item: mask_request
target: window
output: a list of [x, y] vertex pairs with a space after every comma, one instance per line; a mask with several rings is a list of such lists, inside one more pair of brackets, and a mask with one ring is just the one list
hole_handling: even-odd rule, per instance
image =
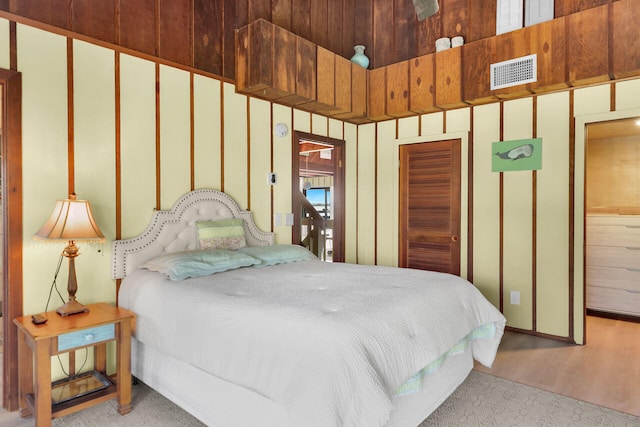
[[332, 219], [331, 206], [331, 191], [330, 187], [323, 187], [321, 188], [310, 188], [305, 191], [305, 195], [315, 208], [323, 217], [325, 219]]

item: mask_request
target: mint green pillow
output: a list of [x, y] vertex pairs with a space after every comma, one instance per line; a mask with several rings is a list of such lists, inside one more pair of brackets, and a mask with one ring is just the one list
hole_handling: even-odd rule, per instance
[[262, 263], [255, 265], [259, 267], [279, 264], [307, 260], [317, 260], [317, 257], [311, 252], [302, 246], [281, 244], [282, 245], [260, 246], [252, 246], [239, 249], [238, 251], [251, 256], [261, 261]]
[[143, 264], [140, 268], [145, 268], [151, 271], [156, 271], [165, 274], [172, 280], [177, 281], [192, 277], [199, 277], [234, 269], [260, 264], [261, 261], [244, 253], [228, 250], [219, 249], [215, 250], [197, 250], [174, 253], [161, 256], [150, 260]]
[[223, 219], [225, 220], [205, 221], [197, 221], [196, 224], [200, 249], [223, 249], [236, 250], [245, 247], [246, 243], [243, 223], [243, 219]]

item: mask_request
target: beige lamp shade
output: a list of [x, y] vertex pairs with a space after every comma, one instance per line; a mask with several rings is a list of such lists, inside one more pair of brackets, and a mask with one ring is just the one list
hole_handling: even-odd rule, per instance
[[76, 300], [75, 296], [78, 288], [75, 267], [75, 258], [80, 254], [75, 241], [96, 242], [104, 242], [104, 237], [94, 220], [89, 201], [83, 200], [78, 200], [74, 194], [67, 199], [57, 201], [52, 214], [45, 224], [35, 233], [34, 238], [50, 241], [68, 241], [67, 245], [62, 254], [69, 259], [69, 271], [67, 289], [70, 298], [65, 304], [56, 310], [58, 314], [65, 316], [88, 312], [88, 308]]
[[89, 201], [85, 200], [77, 200], [75, 195], [71, 195], [69, 199], [62, 200], [58, 200], [50, 217], [44, 225], [35, 233], [34, 237], [43, 240], [83, 241], [104, 242], [104, 236], [95, 222], [91, 209]]

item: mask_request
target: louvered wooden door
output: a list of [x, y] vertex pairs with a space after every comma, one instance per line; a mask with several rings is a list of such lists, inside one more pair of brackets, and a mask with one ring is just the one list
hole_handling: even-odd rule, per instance
[[460, 144], [460, 139], [432, 142], [400, 145], [400, 199], [399, 266], [450, 273], [460, 275]]

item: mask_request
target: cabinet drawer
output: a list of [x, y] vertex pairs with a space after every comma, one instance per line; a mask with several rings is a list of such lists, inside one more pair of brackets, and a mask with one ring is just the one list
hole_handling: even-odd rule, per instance
[[621, 246], [606, 246], [588, 245], [586, 248], [586, 257], [587, 267], [595, 266], [614, 267], [640, 270], [640, 247], [636, 248]]
[[615, 226], [615, 225], [640, 227], [640, 215], [587, 215], [586, 219], [587, 221], [587, 225], [596, 225]]
[[640, 293], [627, 291], [623, 290], [600, 287], [588, 287], [586, 296], [588, 308], [601, 311], [637, 316], [640, 315]]
[[86, 329], [65, 334], [58, 336], [58, 351], [60, 352], [101, 342], [115, 339], [115, 324], [108, 324], [100, 326]]
[[619, 246], [640, 248], [640, 226], [622, 225], [587, 225], [586, 243], [590, 245]]
[[586, 281], [587, 287], [596, 286], [602, 287], [615, 288], [623, 290], [627, 290], [640, 293], [640, 270], [592, 266], [592, 267], [587, 268], [586, 274]]

